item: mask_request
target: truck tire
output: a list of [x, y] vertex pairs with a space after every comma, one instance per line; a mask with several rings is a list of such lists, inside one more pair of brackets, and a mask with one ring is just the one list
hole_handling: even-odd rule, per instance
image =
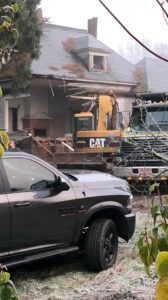
[[91, 270], [95, 271], [99, 271], [107, 269], [113, 265], [115, 263], [117, 255], [118, 249], [118, 236], [115, 224], [111, 219], [106, 219], [102, 218], [104, 219], [98, 219], [93, 222], [90, 227], [87, 234], [85, 244], [85, 250], [86, 260], [88, 265]]

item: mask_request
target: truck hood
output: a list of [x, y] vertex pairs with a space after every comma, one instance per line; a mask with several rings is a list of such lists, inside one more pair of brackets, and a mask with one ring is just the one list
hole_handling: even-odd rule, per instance
[[[78, 181], [82, 183], [89, 189], [97, 189], [95, 190], [102, 189], [111, 189], [113, 188], [125, 191], [130, 193], [132, 196], [129, 185], [127, 181], [123, 179], [121, 179], [108, 173], [101, 172], [88, 170], [63, 170], [63, 173], [73, 180], [76, 181]], [[72, 175], [72, 179], [71, 177]]]

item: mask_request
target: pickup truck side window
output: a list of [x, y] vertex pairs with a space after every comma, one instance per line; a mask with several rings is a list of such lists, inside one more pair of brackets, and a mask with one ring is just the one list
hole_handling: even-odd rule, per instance
[[43, 166], [41, 164], [26, 158], [9, 158], [7, 159], [3, 159], [3, 163], [9, 183], [10, 187], [10, 192], [27, 192], [35, 190], [42, 190], [51, 188], [55, 187], [57, 179], [56, 178], [55, 174], [54, 174], [49, 170]]

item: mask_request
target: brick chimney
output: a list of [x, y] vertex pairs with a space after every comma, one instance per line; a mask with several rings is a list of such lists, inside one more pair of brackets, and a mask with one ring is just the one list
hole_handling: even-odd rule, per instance
[[98, 18], [96, 17], [92, 17], [94, 18], [88, 19], [88, 33], [92, 35], [97, 38], [97, 26]]

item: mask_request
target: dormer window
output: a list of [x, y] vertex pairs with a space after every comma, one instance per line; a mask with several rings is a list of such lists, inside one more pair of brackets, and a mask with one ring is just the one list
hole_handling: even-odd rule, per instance
[[109, 72], [108, 71], [108, 58], [112, 52], [112, 50], [111, 49], [100, 42], [93, 36], [89, 33], [88, 35], [80, 37], [75, 40], [75, 49], [74, 47], [73, 53], [79, 57], [90, 72], [101, 73]]
[[96, 69], [104, 69], [103, 65], [105, 64], [103, 64], [104, 58], [105, 57], [101, 56], [93, 55], [93, 68]]
[[107, 56], [105, 55], [94, 54], [90, 54], [89, 69], [91, 71], [102, 71], [106, 72], [107, 70]]

